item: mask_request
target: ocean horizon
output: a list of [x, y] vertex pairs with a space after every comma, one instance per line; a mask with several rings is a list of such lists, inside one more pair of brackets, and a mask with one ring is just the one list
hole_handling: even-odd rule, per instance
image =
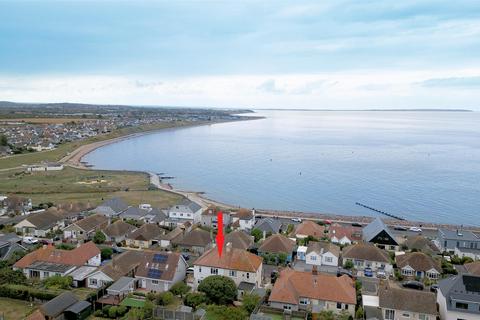
[[359, 202], [405, 219], [441, 223], [477, 225], [480, 208], [480, 112], [391, 110], [387, 111], [267, 110], [257, 110], [253, 115], [265, 117], [257, 120], [222, 123], [204, 126], [168, 129], [122, 141], [99, 148], [88, 154], [83, 160], [99, 169], [134, 170], [150, 171], [175, 177], [168, 182], [178, 189], [202, 192], [209, 198], [236, 206], [251, 208], [326, 213], [334, 214], [378, 216], [376, 213], [355, 204]]

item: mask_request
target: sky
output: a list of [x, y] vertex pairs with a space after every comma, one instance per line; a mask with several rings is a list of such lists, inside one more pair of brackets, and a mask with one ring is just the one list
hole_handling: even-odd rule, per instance
[[0, 0], [0, 100], [27, 102], [75, 102], [112, 104], [267, 108], [338, 109], [392, 108], [463, 108], [480, 110], [480, 1], [403, 0], [355, 1], [285, 1], [279, 0], [249, 1], [41, 1]]

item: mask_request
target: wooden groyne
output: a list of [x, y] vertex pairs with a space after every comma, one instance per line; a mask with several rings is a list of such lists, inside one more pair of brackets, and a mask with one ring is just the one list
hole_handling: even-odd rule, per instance
[[404, 221], [405, 219], [402, 217], [395, 215], [389, 213], [372, 207], [366, 205], [359, 202], [354, 203], [359, 206], [363, 207], [370, 210], [384, 215], [395, 219]]

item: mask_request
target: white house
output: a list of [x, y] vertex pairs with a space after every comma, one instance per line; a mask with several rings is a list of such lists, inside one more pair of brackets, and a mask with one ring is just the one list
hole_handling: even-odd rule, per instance
[[306, 260], [305, 260], [307, 264], [321, 266], [321, 265], [334, 266], [338, 266], [339, 259], [340, 253], [340, 248], [332, 243], [322, 241], [320, 242], [310, 241], [308, 247], [306, 254]]
[[255, 210], [240, 209], [239, 211], [232, 215], [232, 221], [234, 228], [236, 228], [242, 230], [249, 231], [253, 229], [255, 224]]
[[184, 198], [181, 202], [171, 207], [168, 211], [169, 218], [173, 219], [186, 220], [190, 220], [196, 223], [201, 223], [201, 218], [202, 208], [199, 204], [188, 199]]
[[391, 264], [389, 256], [386, 251], [379, 248], [372, 244], [362, 243], [358, 243], [345, 248], [344, 248], [342, 253], [343, 261], [344, 266], [350, 260], [354, 265], [355, 269], [359, 270], [363, 270], [366, 268], [371, 268], [375, 272], [381, 270], [388, 274], [392, 274], [393, 270], [393, 265]]
[[438, 284], [439, 287], [437, 291], [437, 302], [441, 320], [456, 320], [460, 319], [471, 320], [476, 320], [480, 319], [480, 311], [479, 307], [480, 303], [480, 289], [478, 285], [480, 282], [480, 276], [478, 276], [463, 274], [441, 280]]
[[60, 214], [52, 211], [46, 211], [38, 213], [29, 215], [23, 220], [18, 223], [14, 226], [16, 232], [19, 232], [25, 235], [41, 237], [45, 237], [48, 233], [56, 230], [61, 228], [65, 226], [64, 219]]
[[223, 248], [223, 252], [221, 258], [218, 254], [216, 246], [206, 252], [194, 262], [194, 287], [197, 287], [200, 282], [207, 277], [213, 275], [222, 275], [230, 278], [238, 285], [243, 282], [253, 284], [257, 287], [260, 286], [262, 279], [262, 266], [263, 268], [262, 258], [245, 250], [233, 248], [230, 242]]

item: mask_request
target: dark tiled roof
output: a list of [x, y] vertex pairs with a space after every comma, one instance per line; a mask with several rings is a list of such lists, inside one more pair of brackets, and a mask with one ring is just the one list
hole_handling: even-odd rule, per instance
[[78, 226], [78, 227], [87, 232], [89, 232], [108, 222], [108, 218], [103, 215], [99, 214], [94, 214], [90, 216], [89, 216], [74, 223], [74, 225]]
[[287, 253], [288, 254], [292, 252], [295, 247], [296, 243], [295, 241], [288, 238], [280, 234], [276, 234], [267, 238], [261, 245], [258, 250], [260, 252], [283, 253]]
[[229, 233], [225, 236], [225, 243], [231, 243], [233, 248], [235, 248], [245, 250], [251, 247], [254, 243], [254, 237], [249, 235], [244, 232], [240, 230], [236, 230]]
[[[451, 299], [466, 301], [470, 301], [479, 304], [480, 302], [480, 276], [464, 274], [455, 276], [445, 279], [439, 281], [439, 290], [443, 296], [447, 299], [447, 309], [451, 310], [452, 306], [450, 302]], [[480, 314], [480, 310], [477, 309], [476, 314]]]
[[121, 220], [119, 220], [115, 222], [106, 227], [103, 231], [107, 236], [112, 237], [116, 237], [126, 235], [136, 229], [136, 227], [132, 225]]
[[354, 245], [349, 246], [343, 249], [342, 256], [345, 258], [364, 260], [379, 262], [389, 263], [390, 261], [388, 254], [385, 251], [378, 248], [372, 244], [359, 243]]
[[100, 207], [110, 207], [114, 212], [118, 213], [122, 212], [128, 208], [128, 206], [122, 199], [118, 198], [114, 198], [107, 200], [100, 205]]
[[69, 292], [65, 292], [44, 304], [40, 308], [43, 314], [46, 316], [54, 318], [62, 313], [68, 308], [78, 302], [78, 300], [73, 293]]
[[370, 242], [373, 238], [375, 238], [383, 229], [394, 241], [396, 238], [391, 231], [388, 226], [385, 225], [381, 218], [378, 217], [365, 227], [363, 229], [363, 238], [366, 242]]
[[271, 218], [266, 218], [258, 220], [254, 227], [255, 228], [261, 230], [261, 231], [270, 232], [273, 234], [278, 233], [282, 225], [282, 223], [280, 220]]
[[26, 220], [35, 225], [37, 229], [44, 230], [46, 230], [54, 226], [57, 222], [62, 220], [64, 218], [56, 214], [51, 211], [46, 211], [40, 213], [31, 215], [27, 217], [26, 216]]
[[413, 252], [411, 253], [407, 253], [403, 255], [398, 255], [396, 258], [396, 263], [399, 268], [403, 268], [409, 266], [416, 271], [423, 271], [425, 272], [429, 270], [434, 269], [441, 274], [442, 270], [440, 264], [435, 260], [431, 257], [424, 253], [420, 252]]
[[154, 224], [143, 224], [141, 227], [134, 231], [129, 235], [126, 237], [129, 239], [137, 240], [146, 241], [159, 238], [160, 236], [164, 234], [164, 230]]
[[399, 288], [391, 286], [387, 283], [387, 284], [380, 285], [378, 293], [379, 299], [379, 306], [382, 308], [407, 311], [431, 315], [437, 315], [436, 304], [436, 299], [435, 294], [430, 292]]
[[128, 274], [133, 270], [139, 266], [140, 262], [143, 257], [144, 251], [128, 250], [115, 257], [107, 264], [98, 270], [101, 271], [115, 281], [122, 277]]
[[177, 245], [184, 246], [190, 246], [205, 247], [211, 243], [212, 243], [210, 232], [198, 228], [191, 231], [182, 237], [172, 240], [172, 243]]

